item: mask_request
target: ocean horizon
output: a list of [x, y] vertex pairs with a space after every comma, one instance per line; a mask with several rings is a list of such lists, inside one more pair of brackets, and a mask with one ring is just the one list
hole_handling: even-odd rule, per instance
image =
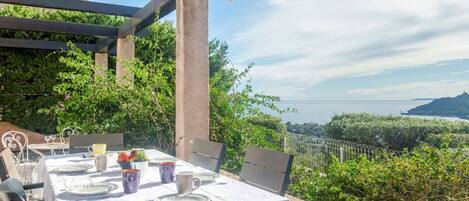
[[[339, 115], [345, 113], [362, 113], [362, 112], [380, 115], [401, 115], [414, 107], [428, 103], [433, 100], [423, 100], [288, 100], [280, 101], [278, 105], [283, 109], [288, 108], [297, 109], [296, 113], [291, 112], [279, 115], [271, 112], [270, 113], [276, 116], [280, 116], [284, 122], [301, 123], [319, 123], [323, 124], [329, 122], [334, 115]], [[453, 121], [462, 119], [451, 117], [425, 116], [417, 116], [411, 115], [413, 117], [431, 119], [435, 118]], [[403, 115], [406, 116], [411, 116], [409, 115]]]

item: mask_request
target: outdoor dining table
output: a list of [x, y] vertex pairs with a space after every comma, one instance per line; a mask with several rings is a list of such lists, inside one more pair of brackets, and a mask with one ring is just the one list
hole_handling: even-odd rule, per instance
[[[108, 152], [108, 169], [103, 172], [98, 172], [93, 168], [82, 174], [65, 174], [56, 172], [56, 168], [62, 165], [77, 164], [77, 163], [90, 164], [95, 162], [91, 159], [88, 160], [83, 158], [83, 154], [75, 154], [48, 156], [40, 159], [36, 169], [36, 174], [40, 177], [36, 181], [44, 181], [43, 195], [45, 201], [80, 200], [139, 201], [158, 200], [158, 197], [177, 193], [175, 183], [163, 184], [160, 181], [158, 165], [152, 165], [148, 166], [141, 177], [140, 186], [139, 191], [133, 194], [124, 194], [122, 184], [122, 175], [120, 166], [117, 163], [117, 152]], [[245, 201], [249, 200], [262, 201], [284, 201], [289, 199], [264, 190], [240, 181], [221, 175], [213, 181], [204, 184], [192, 193], [206, 195], [210, 200], [217, 201]], [[116, 189], [107, 194], [91, 196], [79, 196], [71, 194], [65, 191], [67, 184], [78, 184], [81, 182], [105, 182], [117, 185]], [[200, 167], [196, 167], [185, 161], [176, 159], [176, 173], [179, 171], [191, 171], [195, 172], [202, 171], [209, 171]], [[146, 155], [150, 158], [167, 158], [171, 156], [156, 150], [145, 150]]]
[[30, 150], [42, 156], [43, 155], [41, 151], [51, 151], [49, 152], [53, 155], [55, 155], [55, 150], [61, 150], [64, 152], [69, 149], [69, 144], [67, 143], [39, 143], [37, 144], [28, 144], [27, 147]]

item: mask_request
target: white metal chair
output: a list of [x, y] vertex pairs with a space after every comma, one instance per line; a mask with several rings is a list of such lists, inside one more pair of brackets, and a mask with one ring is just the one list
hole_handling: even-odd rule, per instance
[[59, 139], [60, 143], [66, 143], [65, 138], [65, 136], [69, 137], [73, 135], [78, 135], [80, 134], [77, 129], [71, 128], [72, 127], [68, 127], [63, 129], [62, 130], [59, 134]]
[[4, 148], [8, 148], [13, 151], [17, 151], [18, 152], [15, 156], [15, 160], [19, 163], [24, 163], [29, 162], [29, 148], [28, 150], [27, 146], [29, 143], [28, 137], [25, 133], [18, 131], [9, 131], [2, 135], [1, 141]]
[[18, 131], [9, 131], [2, 135], [1, 141], [4, 148], [18, 153], [13, 155], [17, 169], [18, 169], [25, 181], [32, 181], [32, 175], [31, 175], [36, 163], [29, 160], [29, 151], [28, 147], [29, 141], [27, 136], [25, 133]]
[[[65, 139], [65, 137], [68, 137], [70, 140], [70, 136], [74, 135], [78, 135], [80, 134], [77, 129], [76, 129], [69, 127], [67, 127], [63, 129], [62, 130], [58, 135], [59, 143], [67, 144], [66, 143], [68, 142]], [[62, 153], [65, 154], [69, 153], [66, 150], [66, 149], [62, 149]]]

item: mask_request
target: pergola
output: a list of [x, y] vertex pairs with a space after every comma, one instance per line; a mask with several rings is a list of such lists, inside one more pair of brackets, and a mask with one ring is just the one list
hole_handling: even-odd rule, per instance
[[[80, 0], [0, 0], [0, 3], [20, 5], [52, 9], [77, 11], [128, 17], [127, 21], [117, 27], [33, 19], [0, 16], [0, 28], [12, 30], [42, 32], [74, 35], [91, 36], [99, 38], [95, 44], [74, 43], [78, 48], [95, 53], [95, 64], [102, 68], [95, 73], [102, 73], [108, 70], [108, 53], [116, 53], [117, 58], [116, 67], [116, 80], [122, 84], [128, 84], [133, 81], [133, 75], [122, 63], [126, 60], [133, 59], [135, 54], [134, 42], [128, 36], [144, 33], [146, 27], [150, 25], [157, 19], [163, 17], [176, 10], [177, 19], [176, 26], [176, 119], [176, 156], [186, 160], [191, 150], [191, 143], [194, 138], [208, 139], [209, 131], [208, 58], [208, 0], [151, 0], [142, 8]], [[31, 40], [8, 38], [0, 38], [0, 47], [23, 48], [54, 50], [67, 48], [66, 43], [59, 41]]]

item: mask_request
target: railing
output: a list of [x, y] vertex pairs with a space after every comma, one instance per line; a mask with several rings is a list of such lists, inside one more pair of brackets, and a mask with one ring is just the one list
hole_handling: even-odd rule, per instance
[[294, 161], [295, 165], [301, 165], [308, 167], [326, 169], [333, 160], [334, 157], [341, 162], [352, 159], [356, 159], [364, 154], [369, 158], [374, 158], [386, 154], [396, 155], [401, 154], [397, 151], [395, 151], [357, 143], [347, 141], [330, 139], [319, 138], [307, 135], [288, 134], [284, 142], [284, 151], [295, 156]]

